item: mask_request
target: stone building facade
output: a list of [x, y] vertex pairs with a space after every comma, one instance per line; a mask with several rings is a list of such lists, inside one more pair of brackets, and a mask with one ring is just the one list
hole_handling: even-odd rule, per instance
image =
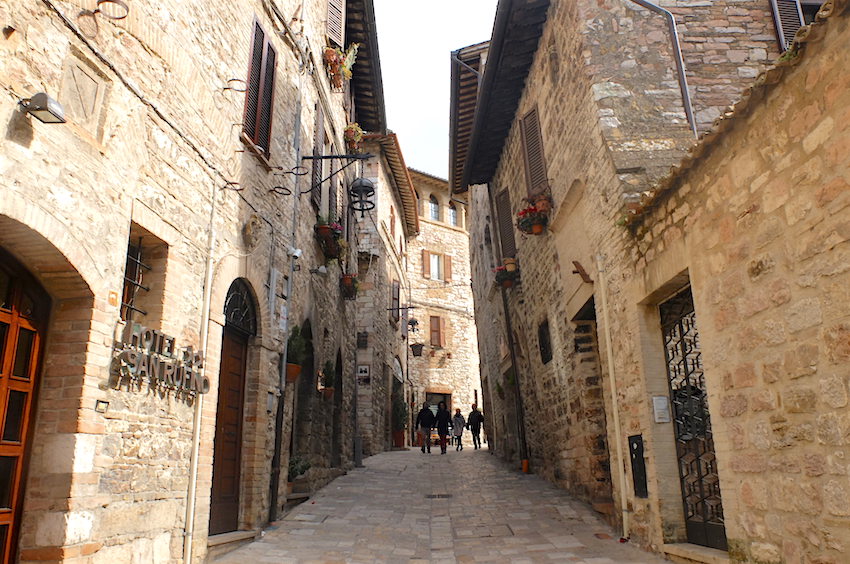
[[[0, 7], [4, 31], [0, 43], [0, 111], [6, 130], [0, 154], [0, 324], [4, 422], [2, 488], [12, 507], [0, 517], [2, 562], [201, 562], [214, 543], [251, 536], [279, 512], [286, 499], [286, 466], [291, 452], [311, 460], [310, 480], [326, 480], [331, 467], [344, 468], [352, 464], [354, 426], [340, 418], [354, 406], [355, 304], [342, 299], [339, 274], [357, 262], [358, 243], [346, 200], [354, 169], [326, 179], [331, 160], [301, 158], [346, 153], [342, 131], [350, 120], [380, 134], [385, 128], [373, 9], [370, 1], [271, 1], [197, 6], [176, 2], [113, 4], [95, 12], [87, 2], [5, 2]], [[317, 214], [332, 215], [337, 209], [349, 247], [323, 278], [309, 272], [327, 259], [313, 232]], [[334, 88], [321, 57], [326, 45], [348, 46], [361, 43], [352, 80]], [[287, 330], [297, 324], [310, 338], [303, 374], [296, 383], [285, 383], [283, 364]], [[45, 124], [24, 111], [24, 101], [43, 91], [63, 105], [67, 124]], [[319, 397], [316, 372], [329, 360], [340, 382], [334, 403]]]
[[[634, 541], [681, 562], [840, 562], [847, 561], [846, 464], [847, 375], [842, 350], [846, 348], [846, 241], [839, 226], [847, 204], [850, 163], [840, 147], [847, 136], [848, 85], [842, 69], [847, 67], [847, 2], [827, 3], [812, 26], [802, 28], [785, 56], [773, 67], [781, 48], [767, 2], [753, 2], [748, 16], [737, 12], [741, 3], [711, 2], [714, 12], [759, 20], [727, 32], [725, 57], [740, 70], [694, 62], [710, 46], [688, 34], [700, 28], [720, 31], [716, 22], [700, 20], [701, 7], [675, 6], [694, 114], [721, 107], [722, 116], [697, 143], [688, 140], [689, 128], [705, 131], [710, 112], [688, 123], [684, 96], [675, 112], [675, 70], [659, 72], [665, 48], [640, 49], [630, 75], [604, 53], [612, 26], [587, 27], [588, 21], [625, 23], [600, 12], [621, 13], [623, 3], [541, 2], [519, 5], [500, 1], [488, 58], [481, 82], [457, 83], [452, 105], [458, 131], [473, 124], [468, 144], [452, 151], [464, 161], [450, 181], [453, 191], [470, 190], [471, 252], [476, 315], [494, 322], [478, 324], [485, 396], [495, 414], [495, 444], [504, 457], [529, 460], [531, 468], [597, 506]], [[541, 235], [519, 234], [512, 224], [537, 193], [549, 198], [548, 226]], [[495, 289], [490, 269], [509, 256], [518, 260], [520, 279], [513, 288]], [[479, 101], [472, 114], [456, 102], [466, 96]], [[641, 103], [648, 91], [659, 91], [658, 104]]]
[[444, 399], [451, 411], [458, 407], [466, 418], [473, 402], [482, 407], [478, 346], [469, 271], [469, 235], [467, 231], [467, 205], [464, 197], [452, 197], [446, 180], [411, 169], [411, 175], [418, 195], [419, 207], [420, 235], [410, 242], [408, 253], [409, 304], [415, 308], [410, 311], [410, 318], [416, 320], [415, 330], [411, 336], [411, 345], [422, 345], [419, 357], [411, 352], [410, 363], [411, 378], [416, 384], [411, 416], [415, 416], [424, 399], [433, 405]]

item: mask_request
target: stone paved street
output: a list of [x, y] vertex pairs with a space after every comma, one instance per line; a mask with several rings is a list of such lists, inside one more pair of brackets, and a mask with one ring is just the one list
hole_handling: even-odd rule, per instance
[[618, 543], [618, 535], [589, 508], [539, 477], [509, 470], [484, 448], [478, 452], [469, 447], [459, 453], [451, 446], [447, 455], [441, 456], [437, 447], [429, 456], [416, 450], [383, 453], [364, 460], [365, 466], [335, 480], [265, 533], [264, 538], [221, 557], [215, 564], [254, 564], [300, 562], [561, 562], [595, 564], [662, 563], [661, 559], [628, 544]]

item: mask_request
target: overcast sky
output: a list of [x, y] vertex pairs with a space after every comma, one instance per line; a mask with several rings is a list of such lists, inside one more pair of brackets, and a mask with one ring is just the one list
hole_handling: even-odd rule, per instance
[[414, 2], [407, 0], [374, 0], [388, 127], [398, 135], [407, 166], [444, 178], [448, 175], [448, 132], [450, 93], [450, 52], [459, 48], [488, 40], [491, 34], [497, 0], [433, 0], [422, 2]]

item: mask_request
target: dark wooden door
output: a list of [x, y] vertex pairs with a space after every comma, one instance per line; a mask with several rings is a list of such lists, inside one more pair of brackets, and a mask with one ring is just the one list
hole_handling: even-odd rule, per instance
[[34, 399], [40, 367], [41, 350], [44, 337], [44, 322], [50, 307], [50, 300], [34, 280], [12, 259], [0, 251], [0, 560], [4, 564], [12, 562], [16, 551], [16, 538], [21, 514], [29, 433], [34, 412]]
[[209, 535], [238, 530], [242, 426], [245, 376], [248, 339], [240, 332], [225, 328], [223, 338], [215, 438], [214, 442], [213, 465]]

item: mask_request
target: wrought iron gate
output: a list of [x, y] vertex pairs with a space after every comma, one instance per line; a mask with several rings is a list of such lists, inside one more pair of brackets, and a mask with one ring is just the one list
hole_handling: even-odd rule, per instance
[[727, 550], [720, 486], [712, 435], [696, 320], [691, 290], [688, 288], [659, 306], [664, 339], [669, 389], [674, 418], [676, 447], [688, 542], [723, 550]]

